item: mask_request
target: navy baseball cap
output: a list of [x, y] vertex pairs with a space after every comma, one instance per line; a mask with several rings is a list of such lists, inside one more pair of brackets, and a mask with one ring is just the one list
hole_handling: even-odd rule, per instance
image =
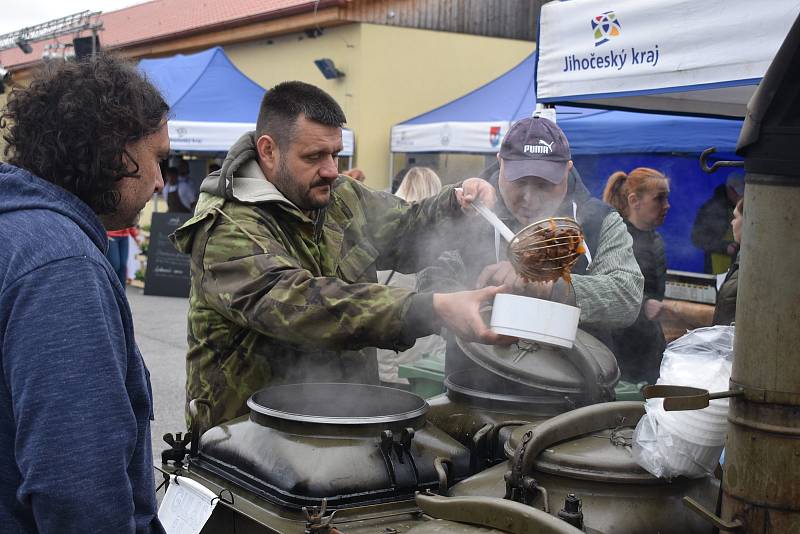
[[499, 154], [503, 161], [504, 175], [506, 180], [513, 181], [526, 176], [533, 176], [542, 178], [554, 184], [560, 184], [565, 176], [568, 163], [571, 159], [571, 154], [568, 142], [563, 132], [553, 121], [540, 117], [529, 117], [516, 122], [510, 129], [503, 140]]

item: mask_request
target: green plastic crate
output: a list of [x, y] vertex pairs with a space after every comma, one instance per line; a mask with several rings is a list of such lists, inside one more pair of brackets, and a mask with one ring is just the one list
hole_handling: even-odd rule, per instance
[[410, 391], [424, 398], [429, 398], [435, 396], [444, 392], [444, 355], [428, 355], [412, 363], [399, 365], [399, 378], [406, 378], [410, 384]]
[[643, 401], [645, 400], [641, 392], [641, 388], [648, 384], [646, 382], [634, 383], [620, 380], [615, 387], [616, 401]]

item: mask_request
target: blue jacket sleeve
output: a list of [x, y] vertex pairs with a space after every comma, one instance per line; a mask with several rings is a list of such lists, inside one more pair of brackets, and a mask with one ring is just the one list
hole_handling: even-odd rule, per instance
[[22, 479], [16, 496], [22, 505], [31, 508], [39, 533], [135, 532], [134, 507], [134, 490], [129, 473], [130, 464], [142, 432], [138, 426], [132, 405], [142, 400], [132, 399], [126, 387], [129, 351], [119, 301], [104, 269], [90, 259], [79, 257], [57, 261], [26, 275], [9, 288], [6, 297], [13, 299], [2, 345], [4, 379], [9, 386], [16, 427], [15, 452]]

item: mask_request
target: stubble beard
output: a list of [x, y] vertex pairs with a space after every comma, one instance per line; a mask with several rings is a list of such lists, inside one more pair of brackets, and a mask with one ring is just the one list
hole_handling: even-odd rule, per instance
[[273, 184], [283, 195], [297, 207], [304, 211], [312, 211], [326, 207], [330, 202], [330, 194], [327, 201], [322, 202], [314, 201], [311, 195], [311, 189], [317, 185], [322, 184], [311, 184], [308, 189], [303, 189], [303, 187], [295, 181], [283, 159], [281, 157]]

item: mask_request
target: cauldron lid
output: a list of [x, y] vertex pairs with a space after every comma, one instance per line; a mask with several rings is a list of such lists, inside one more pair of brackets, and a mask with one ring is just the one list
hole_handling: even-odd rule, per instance
[[[667, 482], [653, 476], [637, 464], [630, 453], [634, 428], [627, 426], [594, 432], [550, 446], [540, 454], [535, 463], [536, 470], [556, 475], [586, 480], [596, 480], [606, 482], [657, 484]], [[512, 456], [520, 442], [523, 434], [530, 429], [530, 424], [515, 428], [505, 446], [506, 456]]]
[[613, 399], [613, 389], [619, 378], [619, 369], [614, 355], [603, 343], [584, 331], [578, 329], [573, 349], [562, 349], [524, 341], [508, 346], [491, 346], [457, 339], [458, 345], [470, 359], [482, 367], [503, 378], [543, 392], [582, 396], [587, 403], [605, 401]]
[[364, 384], [338, 383], [303, 383], [274, 386], [255, 392], [247, 401], [248, 406], [252, 412], [270, 417], [290, 421], [326, 424], [361, 425], [407, 421], [424, 415], [429, 407], [426, 401], [413, 393], [394, 388]]
[[450, 397], [454, 394], [459, 395], [479, 404], [490, 404], [497, 403], [523, 407], [534, 406], [541, 408], [549, 407], [558, 410], [556, 414], [575, 407], [562, 395], [542, 392], [527, 387], [517, 382], [509, 381], [493, 373], [488, 373], [482, 368], [477, 367], [452, 373], [445, 378], [444, 384]]

